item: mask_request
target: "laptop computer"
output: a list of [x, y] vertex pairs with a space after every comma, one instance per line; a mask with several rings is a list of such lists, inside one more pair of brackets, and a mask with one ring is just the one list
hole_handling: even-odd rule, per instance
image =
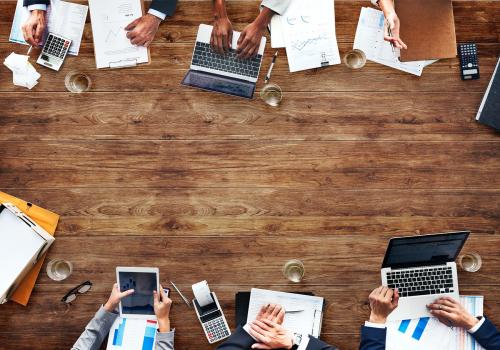
[[250, 99], [253, 98], [265, 48], [266, 38], [262, 37], [258, 53], [255, 57], [248, 59], [239, 59], [236, 54], [237, 42], [241, 33], [234, 31], [233, 33], [232, 48], [226, 54], [220, 54], [211, 48], [210, 43], [211, 34], [213, 27], [209, 25], [201, 24], [198, 31], [191, 64], [190, 69], [182, 81], [183, 85], [199, 88], [205, 90], [237, 96]]
[[449, 296], [459, 301], [459, 295], [457, 271], [455, 260], [469, 235], [468, 231], [395, 238], [390, 240], [381, 269], [382, 285], [398, 289], [400, 296], [398, 307], [388, 316], [388, 321], [409, 319], [432, 316], [427, 309], [426, 305], [443, 296]]

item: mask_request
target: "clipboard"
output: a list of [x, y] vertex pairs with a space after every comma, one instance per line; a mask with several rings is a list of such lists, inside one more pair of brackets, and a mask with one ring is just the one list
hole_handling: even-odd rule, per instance
[[[59, 215], [47, 210], [0, 191], [0, 203], [5, 203], [9, 202], [13, 204], [33, 220], [51, 235], [54, 235], [59, 219]], [[24, 279], [10, 298], [13, 301], [24, 306], [28, 304], [29, 299], [36, 282], [38, 276], [44, 262], [46, 256], [46, 252], [38, 261]]]
[[[138, 50], [145, 50], [147, 58], [146, 62], [142, 58], [143, 53], [140, 53], [138, 57], [128, 57], [117, 60], [108, 60], [97, 58], [102, 54], [97, 50], [104, 50], [98, 37], [102, 39], [101, 35], [105, 36], [104, 43], [111, 42], [118, 37], [117, 31], [120, 29], [108, 27], [105, 21], [108, 20], [112, 22], [111, 14], [97, 12], [97, 5], [108, 4], [112, 3], [114, 1], [118, 3], [117, 5], [122, 5], [120, 10], [124, 12], [127, 9], [123, 9], [127, 4], [133, 7], [134, 3], [140, 4], [141, 10], [141, 15], [143, 16], [145, 12], [144, 0], [126, 0], [126, 2], [114, 0], [106, 0], [105, 2], [101, 0], [89, 0], [89, 4], [93, 36], [94, 50], [94, 55], [96, 59], [96, 63], [97, 69], [114, 69], [134, 67], [141, 65], [149, 65], [151, 62], [150, 48], [138, 47]], [[129, 19], [127, 24], [133, 21], [135, 19]]]

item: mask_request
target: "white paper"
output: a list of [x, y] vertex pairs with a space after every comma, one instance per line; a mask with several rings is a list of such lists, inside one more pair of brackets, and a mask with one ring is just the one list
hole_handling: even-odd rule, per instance
[[[88, 10], [88, 6], [57, 0], [51, 0], [50, 6], [48, 6], [47, 15], [48, 20], [46, 33], [44, 35], [43, 44], [50, 32], [66, 38], [72, 40], [72, 43], [67, 54], [78, 56]], [[29, 12], [26, 7], [23, 7], [23, 0], [18, 0], [10, 35], [9, 41], [28, 45], [22, 33], [22, 26], [29, 17]]]
[[270, 24], [271, 42], [271, 47], [274, 48], [283, 48], [285, 47], [285, 43], [282, 24], [281, 23], [281, 16], [277, 15], [274, 15], [271, 20]]
[[424, 67], [436, 61], [437, 60], [425, 61], [400, 62], [398, 58], [399, 54], [395, 48], [394, 52], [390, 43], [384, 40], [384, 20], [383, 12], [372, 8], [362, 7], [354, 42], [353, 49], [358, 49], [364, 52], [368, 60], [388, 66], [414, 75], [421, 76]]
[[4, 61], [4, 65], [8, 67], [13, 73], [13, 84], [18, 86], [25, 87], [31, 89], [38, 84], [38, 80], [41, 76], [31, 64], [28, 60], [30, 56], [24, 55], [19, 55], [12, 52]]
[[332, 65], [341, 63], [336, 38], [335, 27], [334, 0], [311, 0], [307, 1], [299, 0], [293, 0], [283, 15], [279, 17], [281, 21], [283, 35], [286, 47], [287, 55], [290, 71], [292, 72]]
[[[430, 318], [414, 319], [405, 321], [395, 321], [387, 323], [386, 350], [398, 350], [402, 349], [409, 350], [484, 350], [463, 328], [455, 327], [450, 327], [442, 323], [436, 318]], [[483, 296], [460, 296], [460, 301], [467, 311], [476, 316], [483, 316]], [[422, 332], [417, 330], [420, 320], [429, 319]], [[402, 324], [408, 321], [410, 322], [405, 328]]]
[[133, 319], [118, 317], [114, 322], [110, 330], [106, 350], [135, 350], [140, 349], [149, 350], [153, 350], [155, 344], [157, 324], [156, 320]]
[[[321, 326], [322, 313], [324, 298], [312, 296], [252, 288], [250, 298], [247, 322], [254, 321], [261, 307], [269, 303], [279, 304], [283, 306], [286, 312], [283, 326], [287, 329], [295, 333], [310, 334], [316, 337], [319, 337]], [[291, 311], [299, 311], [297, 312], [290, 312]]]
[[147, 48], [140, 46], [132, 45], [130, 41], [126, 36], [125, 27], [136, 19], [142, 16], [142, 8], [140, 0], [89, 0], [92, 28], [94, 40], [95, 53], [97, 68], [105, 68], [114, 67], [131, 66], [142, 63], [147, 63], [149, 59]]
[[212, 298], [210, 290], [208, 284], [206, 280], [205, 280], [192, 285], [192, 287], [193, 293], [200, 306], [203, 307], [208, 305], [214, 302], [213, 298]]

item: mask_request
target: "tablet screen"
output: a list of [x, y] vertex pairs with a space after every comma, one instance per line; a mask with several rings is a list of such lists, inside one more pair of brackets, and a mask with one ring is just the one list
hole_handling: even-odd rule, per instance
[[129, 272], [119, 271], [119, 277], [120, 291], [124, 291], [129, 289], [133, 289], [136, 291], [131, 295], [126, 297], [121, 300], [122, 310], [122, 314], [131, 314], [154, 315], [154, 304], [153, 291], [158, 289], [156, 273], [138, 272]]

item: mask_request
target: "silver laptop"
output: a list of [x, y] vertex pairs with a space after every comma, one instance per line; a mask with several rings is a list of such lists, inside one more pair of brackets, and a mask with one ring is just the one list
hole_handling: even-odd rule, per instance
[[184, 78], [181, 84], [206, 90], [228, 94], [246, 98], [252, 98], [254, 93], [259, 74], [265, 47], [266, 38], [262, 37], [258, 53], [255, 57], [248, 59], [239, 59], [236, 54], [237, 42], [240, 36], [239, 32], [233, 31], [232, 48], [226, 53], [220, 54], [213, 50], [210, 45], [210, 39], [213, 27], [209, 25], [201, 24], [199, 27], [195, 45], [190, 69]]
[[427, 309], [426, 305], [443, 296], [448, 296], [458, 300], [459, 296], [457, 270], [455, 260], [469, 235], [468, 231], [395, 238], [391, 239], [388, 246], [381, 270], [382, 285], [398, 289], [400, 296], [398, 307], [389, 315], [388, 321], [409, 319], [432, 316]]

